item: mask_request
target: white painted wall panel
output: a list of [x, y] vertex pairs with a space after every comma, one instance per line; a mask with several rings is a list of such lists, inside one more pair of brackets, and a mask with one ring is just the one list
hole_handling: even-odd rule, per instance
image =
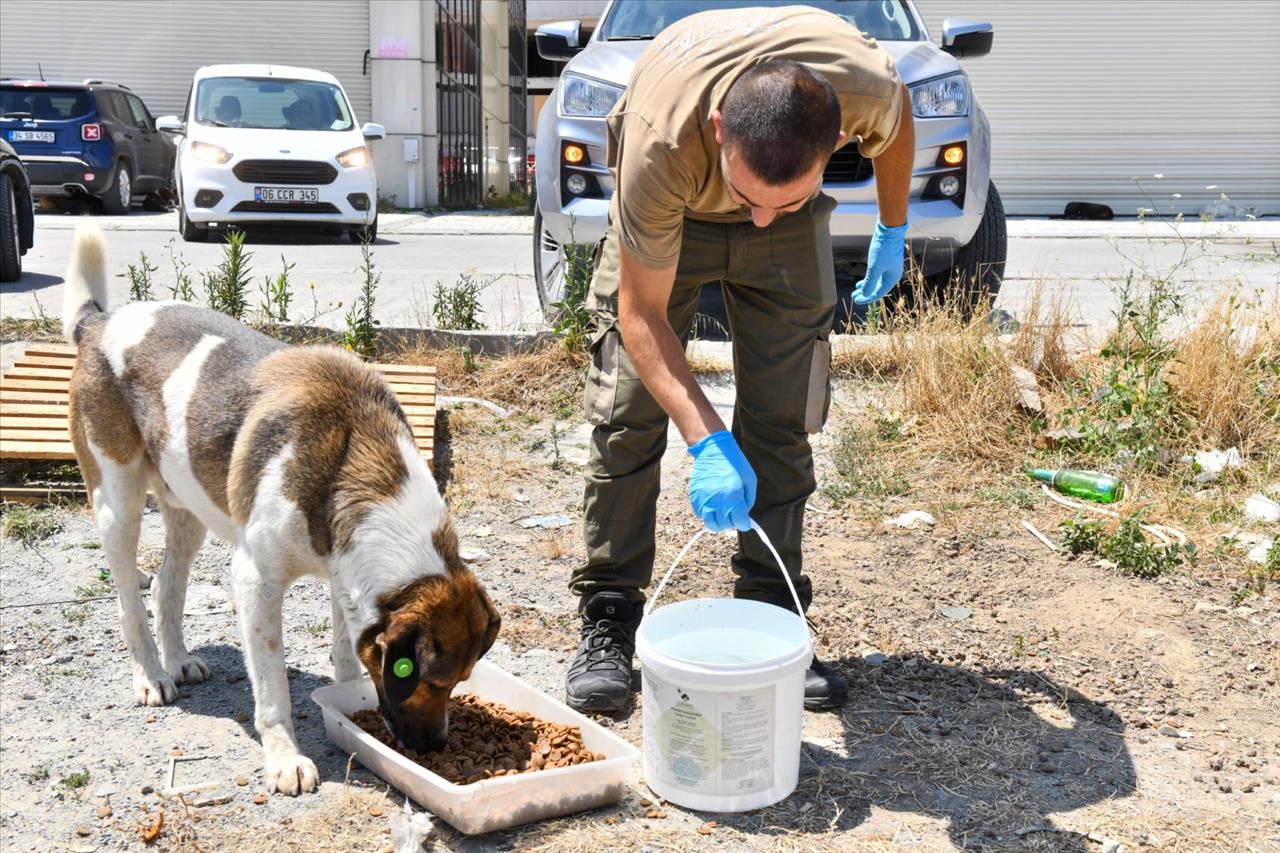
[[364, 52], [369, 48], [369, 6], [367, 0], [112, 0], [0, 0], [0, 75], [38, 80], [38, 62], [48, 80], [106, 79], [124, 83], [141, 96], [155, 115], [181, 112], [195, 70], [202, 65], [225, 63], [273, 63], [316, 68], [332, 74], [342, 82], [359, 122], [371, 120], [370, 77], [362, 73]]
[[[994, 48], [988, 57], [962, 61], [992, 122], [993, 175], [1010, 213], [1060, 213], [1068, 200], [1109, 203], [1119, 215], [1133, 215], [1140, 206], [1195, 214], [1225, 191], [1234, 204], [1280, 215], [1280, 3], [1274, 0], [917, 0], [935, 43], [940, 41], [944, 17], [991, 21], [995, 28]], [[1149, 201], [1130, 179], [1140, 175], [1153, 201]]]

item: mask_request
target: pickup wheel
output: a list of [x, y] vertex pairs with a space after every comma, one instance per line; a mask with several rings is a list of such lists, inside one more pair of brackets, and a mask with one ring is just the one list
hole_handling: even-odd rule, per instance
[[952, 268], [926, 277], [925, 290], [932, 302], [945, 305], [954, 305], [966, 319], [991, 310], [1002, 283], [1007, 255], [1007, 235], [1005, 214], [1001, 198], [995, 186], [993, 182], [989, 186], [983, 217], [971, 241], [957, 250]]

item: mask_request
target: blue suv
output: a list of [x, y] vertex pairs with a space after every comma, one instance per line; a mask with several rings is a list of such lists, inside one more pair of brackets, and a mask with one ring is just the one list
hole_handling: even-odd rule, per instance
[[35, 198], [90, 196], [100, 198], [106, 214], [127, 214], [135, 197], [166, 203], [172, 199], [174, 145], [156, 129], [154, 119], [141, 99], [124, 85], [98, 80], [70, 83], [0, 79], [0, 137], [11, 143], [28, 170]]

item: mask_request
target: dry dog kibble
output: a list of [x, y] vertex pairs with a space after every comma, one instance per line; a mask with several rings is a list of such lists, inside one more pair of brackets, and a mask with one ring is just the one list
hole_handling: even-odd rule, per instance
[[238, 776], [235, 780], [235, 785], [242, 787], [247, 786], [249, 782], [248, 778], [244, 776]]
[[469, 784], [483, 779], [503, 777], [603, 760], [605, 756], [584, 748], [580, 727], [542, 721], [530, 714], [485, 701], [472, 694], [463, 694], [450, 699], [448, 742], [442, 751], [419, 755], [411, 750], [398, 749], [381, 716], [376, 710], [356, 711], [350, 718], [367, 733], [434, 773], [455, 784]]
[[268, 800], [267, 794], [259, 793], [254, 795], [253, 799], [253, 803], [259, 805], [265, 804]]

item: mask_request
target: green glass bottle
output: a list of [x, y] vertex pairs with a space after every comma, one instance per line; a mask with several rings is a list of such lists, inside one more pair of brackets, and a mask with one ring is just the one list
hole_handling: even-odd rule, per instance
[[1104, 473], [1066, 469], [1052, 469], [1032, 468], [1027, 470], [1028, 476], [1035, 480], [1048, 484], [1062, 493], [1082, 499], [1100, 503], [1114, 503], [1123, 499], [1125, 492], [1125, 484], [1120, 480]]

